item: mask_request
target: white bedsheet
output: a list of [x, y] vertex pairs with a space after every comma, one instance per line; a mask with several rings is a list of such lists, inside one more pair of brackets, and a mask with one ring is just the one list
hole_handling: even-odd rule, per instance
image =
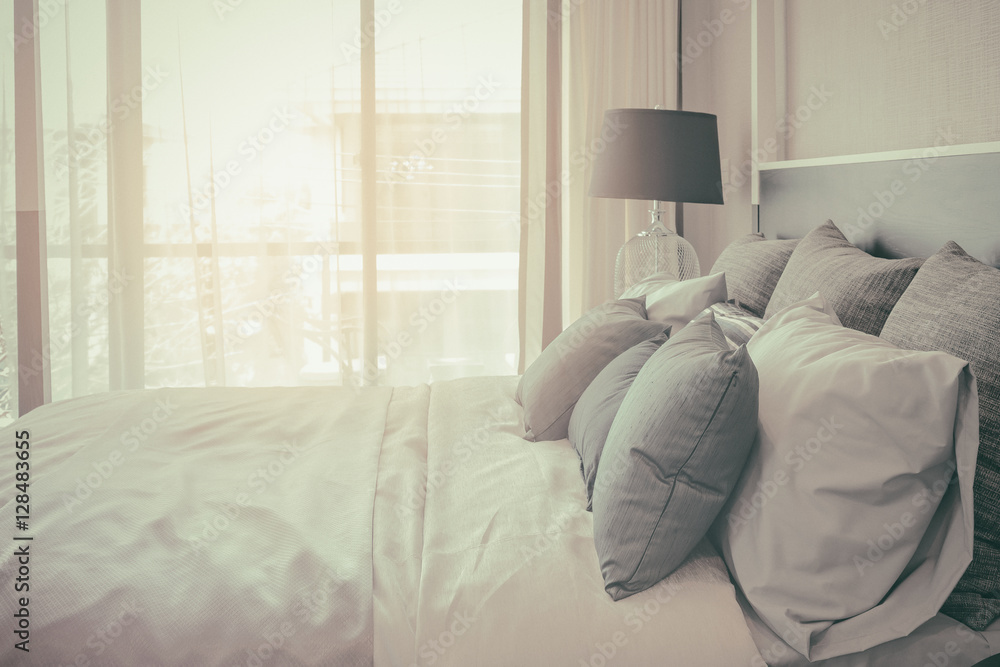
[[517, 378], [478, 378], [434, 384], [429, 388], [396, 390], [393, 402], [429, 400], [427, 441], [422, 443], [418, 427], [396, 427], [391, 406], [375, 505], [375, 665], [646, 665], [728, 667], [760, 663], [722, 561], [707, 547], [700, 548], [678, 571], [650, 590], [616, 603], [605, 593], [593, 541], [592, 515], [585, 511], [586, 499], [577, 455], [568, 441], [529, 443], [523, 440], [519, 408], [512, 398]]
[[170, 665], [365, 665], [371, 662], [372, 633], [371, 582], [371, 522], [380, 443], [391, 389], [374, 389], [356, 395], [348, 389], [173, 389], [101, 395], [40, 408], [0, 433], [0, 526], [14, 532], [14, 431], [30, 430], [31, 448], [30, 563], [30, 653], [15, 650], [11, 632], [17, 562], [10, 538], [0, 544], [0, 588], [4, 605], [0, 664], [123, 666]]
[[0, 433], [0, 524], [14, 531], [14, 431], [31, 430], [31, 526], [30, 657], [13, 648], [11, 634], [17, 564], [12, 541], [0, 545], [0, 588], [6, 617], [0, 664], [71, 665], [499, 665], [761, 665], [721, 560], [706, 548], [699, 549], [680, 570], [652, 590], [615, 603], [603, 591], [577, 458], [568, 441], [529, 443], [520, 438], [520, 411], [513, 399], [516, 378], [480, 378], [404, 388], [352, 391], [343, 389], [169, 390], [101, 395], [41, 408]]

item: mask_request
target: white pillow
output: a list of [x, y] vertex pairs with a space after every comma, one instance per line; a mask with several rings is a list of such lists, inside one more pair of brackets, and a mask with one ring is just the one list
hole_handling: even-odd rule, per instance
[[727, 286], [724, 272], [712, 275], [670, 283], [664, 283], [646, 294], [646, 312], [649, 320], [658, 322], [671, 327], [674, 334], [708, 307], [727, 300]]
[[668, 271], [653, 274], [635, 283], [626, 289], [618, 298], [636, 298], [647, 295], [659, 288], [663, 286], [680, 282], [674, 273]]
[[978, 403], [975, 382], [966, 362], [943, 352], [906, 352], [873, 336], [843, 327], [824, 299], [819, 294], [778, 312], [761, 327], [746, 346], [759, 373], [759, 440], [729, 502], [715, 525], [719, 545], [734, 577], [757, 614], [790, 645], [812, 661], [861, 651], [907, 634], [935, 615], [971, 560], [973, 544], [972, 487], [978, 443]]

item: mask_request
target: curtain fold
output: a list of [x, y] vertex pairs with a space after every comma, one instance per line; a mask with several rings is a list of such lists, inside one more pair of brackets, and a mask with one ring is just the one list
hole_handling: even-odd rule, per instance
[[[582, 265], [579, 272], [569, 279], [579, 290], [570, 296], [569, 316], [574, 320], [588, 309], [613, 297], [614, 260], [621, 245], [648, 226], [650, 201], [591, 198], [588, 194], [592, 165], [606, 143], [616, 139], [613, 131], [602, 134], [604, 111], [615, 108], [676, 108], [677, 0], [591, 0], [570, 15], [569, 60], [578, 71], [577, 76], [570, 78], [568, 123], [573, 141], [574, 159], [569, 162], [570, 177], [567, 192], [569, 234], [581, 237]], [[668, 215], [667, 224], [673, 224], [672, 216]]]
[[[51, 400], [51, 353], [48, 309], [47, 250], [46, 246], [47, 224], [44, 147], [40, 130], [42, 126], [42, 99], [39, 90], [41, 63], [40, 45], [37, 33], [22, 31], [14, 53], [15, 105], [15, 122], [14, 131], [16, 179], [16, 249], [18, 393], [19, 410], [22, 414]], [[39, 25], [38, 3], [31, 0], [13, 0], [13, 17], [15, 25]]]
[[[592, 164], [616, 134], [602, 131], [604, 111], [614, 108], [676, 108], [677, 0], [590, 0], [580, 3], [525, 0], [522, 112], [522, 226], [520, 304], [521, 372], [562, 329], [562, 322], [572, 322], [590, 308], [613, 297], [613, 281], [616, 253], [626, 240], [648, 226], [650, 202], [592, 198], [588, 195]], [[552, 71], [544, 39], [561, 43], [563, 71]], [[556, 149], [545, 132], [552, 128], [564, 137]], [[562, 89], [563, 105], [550, 104], [552, 91]], [[538, 24], [547, 11], [545, 32]], [[563, 263], [565, 271], [545, 270]], [[560, 229], [558, 236], [545, 233], [549, 229]], [[673, 223], [672, 213], [665, 219], [668, 225]], [[550, 122], [542, 126], [542, 113]], [[550, 121], [558, 113], [560, 124]], [[559, 163], [558, 170], [544, 168]], [[541, 181], [555, 173], [555, 180]]]
[[562, 121], [561, 40], [560, 0], [524, 0], [522, 50], [522, 106], [520, 246], [519, 295], [519, 374], [562, 331], [562, 228], [561, 217], [563, 180], [562, 171], [561, 125]]
[[[113, 299], [109, 300], [109, 369], [111, 390], [145, 388], [144, 283], [144, 195], [145, 191], [143, 107], [141, 95], [114, 123], [107, 135], [108, 211], [108, 289], [112, 288], [116, 276], [128, 276]], [[141, 3], [130, 0], [107, 0], [107, 95], [109, 111], [117, 101], [133, 100], [133, 92], [143, 88]]]

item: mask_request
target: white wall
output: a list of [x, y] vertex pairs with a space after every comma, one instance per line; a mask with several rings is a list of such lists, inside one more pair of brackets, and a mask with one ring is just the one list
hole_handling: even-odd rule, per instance
[[739, 165], [746, 163], [748, 175], [751, 143], [751, 72], [750, 65], [751, 43], [751, 4], [749, 0], [685, 0], [683, 7], [682, 19], [683, 79], [683, 105], [686, 110], [713, 113], [718, 116], [723, 177], [725, 205], [685, 204], [685, 237], [692, 242], [698, 253], [703, 273], [708, 273], [719, 253], [731, 240], [751, 231], [750, 193], [749, 176], [738, 178]]
[[[785, 83], [779, 109], [772, 90], [762, 88], [761, 105], [771, 105], [760, 131], [761, 142], [770, 135], [782, 139], [780, 149], [756, 156], [763, 161], [831, 156], [933, 146], [935, 142], [968, 143], [1000, 141], [1000, 3], [996, 0], [758, 0], [762, 5], [784, 7], [784, 43], [786, 56], [771, 77]], [[682, 43], [695, 55], [684, 66], [684, 108], [718, 114], [726, 206], [685, 205], [685, 235], [696, 247], [705, 273], [728, 242], [750, 230], [751, 90], [751, 9], [747, 0], [685, 0]]]
[[1000, 140], [1000, 2], [989, 0], [786, 0], [787, 77], [788, 111], [792, 111], [819, 88], [823, 88], [824, 104], [787, 142], [786, 158], [792, 159], [929, 147], [948, 133], [953, 143], [974, 143]]

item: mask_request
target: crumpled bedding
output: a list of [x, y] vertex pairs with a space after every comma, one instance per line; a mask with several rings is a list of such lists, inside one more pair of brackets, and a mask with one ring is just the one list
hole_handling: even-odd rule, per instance
[[[371, 524], [380, 445], [391, 389], [373, 389], [358, 393], [345, 389], [280, 389], [175, 389], [105, 394], [44, 406], [0, 432], [0, 524], [11, 530], [15, 524], [13, 440], [16, 432], [30, 432], [31, 497], [29, 529], [31, 557], [29, 601], [30, 625], [29, 654], [15, 648], [13, 640], [0, 644], [0, 664], [136, 666], [143, 665], [370, 665], [374, 622], [371, 601]], [[0, 580], [5, 610], [11, 608], [17, 567], [13, 540], [0, 546]]]
[[[603, 590], [577, 456], [567, 441], [530, 443], [522, 440], [520, 410], [513, 398], [517, 378], [474, 378], [412, 387], [378, 388], [170, 389], [104, 394], [44, 406], [0, 432], [0, 524], [15, 532], [14, 434], [30, 431], [30, 543], [30, 654], [17, 650], [11, 637], [0, 646], [0, 664], [69, 665], [586, 665], [761, 665], [722, 560], [705, 544], [677, 571], [652, 589], [615, 603]], [[20, 545], [9, 539], [0, 549], [0, 587], [11, 630]]]

